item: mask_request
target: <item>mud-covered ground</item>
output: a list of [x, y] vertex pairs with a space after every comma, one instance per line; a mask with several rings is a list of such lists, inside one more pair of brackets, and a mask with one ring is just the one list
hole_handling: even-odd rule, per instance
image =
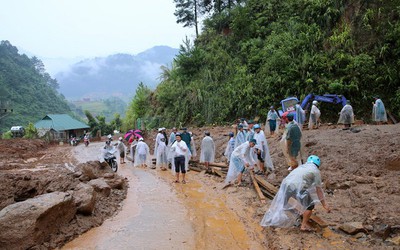
[[[10, 205], [18, 202], [22, 202], [40, 195], [58, 191], [63, 192], [73, 193], [79, 183], [86, 183], [91, 180], [103, 177], [105, 175], [117, 185], [112, 189], [109, 196], [97, 195], [93, 211], [91, 215], [85, 215], [77, 213], [70, 222], [61, 226], [54, 234], [48, 235], [44, 241], [35, 243], [29, 247], [33, 248], [46, 249], [59, 247], [74, 238], [93, 227], [101, 225], [104, 220], [117, 212], [119, 208], [119, 204], [126, 197], [127, 184], [125, 180], [113, 174], [109, 168], [104, 168], [94, 161], [81, 164], [75, 159], [71, 153], [71, 146], [49, 145], [41, 140], [11, 139], [13, 140], [0, 140], [0, 181], [1, 185], [0, 194], [0, 210]], [[4, 230], [1, 234], [5, 234]]]
[[[326, 125], [316, 130], [303, 130], [304, 160], [311, 153], [320, 156], [322, 162], [321, 171], [326, 199], [332, 209], [332, 213], [328, 213], [320, 206], [316, 207], [315, 212], [331, 226], [323, 229], [315, 225], [317, 232], [313, 233], [300, 232], [299, 228], [280, 229], [266, 228], [261, 228], [259, 224], [270, 203], [269, 199], [266, 205], [261, 204], [248, 176], [243, 177], [248, 185], [244, 187], [231, 187], [222, 190], [223, 184], [222, 178], [202, 173], [190, 172], [189, 177], [201, 183], [201, 189], [209, 196], [209, 200], [220, 199], [231, 209], [246, 226], [248, 235], [255, 241], [259, 242], [265, 247], [271, 249], [330, 249], [334, 248], [363, 249], [389, 249], [398, 247], [400, 232], [400, 169], [400, 125], [363, 125], [357, 126], [355, 131], [343, 130], [339, 127]], [[193, 132], [198, 156], [200, 152], [199, 148], [205, 131], [210, 131], [215, 141], [217, 150], [217, 161], [224, 162], [223, 156], [229, 132], [235, 130], [231, 127], [209, 127], [188, 129]], [[270, 183], [279, 186], [282, 180], [289, 172], [279, 142], [281, 136], [277, 135], [271, 138], [267, 136], [271, 154], [275, 167], [275, 173], [267, 178]], [[364, 228], [361, 232], [354, 235], [349, 235], [338, 228], [343, 224], [353, 222], [360, 222]], [[147, 138], [148, 143], [153, 147], [152, 138]]]
[[[316, 207], [315, 212], [330, 225], [326, 228], [321, 228], [315, 225], [317, 232], [311, 233], [300, 232], [298, 227], [284, 229], [262, 228], [259, 224], [270, 203], [262, 204], [258, 198], [248, 175], [244, 176], [245, 186], [223, 188], [223, 178], [201, 172], [189, 171], [188, 176], [189, 184], [172, 184], [173, 177], [168, 172], [146, 169], [168, 183], [185, 205], [196, 232], [196, 249], [217, 249], [221, 248], [240, 249], [393, 249], [399, 248], [400, 221], [400, 125], [363, 125], [358, 127], [357, 133], [343, 130], [335, 126], [324, 126], [317, 130], [303, 130], [304, 160], [308, 154], [315, 154], [320, 156], [322, 164], [320, 169], [325, 189], [326, 200], [333, 210], [327, 214], [320, 205]], [[96, 175], [103, 175], [110, 172], [93, 171], [94, 162], [80, 164], [73, 156], [70, 146], [49, 145], [39, 140], [16, 140], [0, 140], [0, 179], [2, 186], [0, 193], [0, 209], [17, 202], [23, 201], [44, 193], [73, 190], [79, 182], [85, 182]], [[120, 189], [113, 189], [109, 197], [98, 196], [93, 216], [77, 214], [71, 222], [63, 227], [46, 241], [34, 246], [38, 248], [53, 248], [58, 247], [92, 227], [100, 225], [104, 219], [117, 213], [120, 202], [125, 198], [127, 185]], [[224, 161], [223, 153], [232, 127], [188, 128], [194, 133], [198, 156], [204, 131], [209, 130], [216, 143], [218, 163]], [[276, 171], [267, 178], [270, 183], [279, 186], [283, 178], [288, 174], [286, 162], [279, 144], [280, 135], [267, 139]], [[359, 234], [350, 235], [340, 230], [339, 225], [358, 221], [363, 227]], [[155, 131], [145, 140], [153, 151]], [[72, 173], [71, 168], [77, 168], [81, 173]]]

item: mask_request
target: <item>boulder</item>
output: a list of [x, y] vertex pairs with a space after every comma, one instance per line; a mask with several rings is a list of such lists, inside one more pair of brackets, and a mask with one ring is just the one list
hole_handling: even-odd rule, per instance
[[76, 188], [73, 194], [74, 201], [77, 208], [77, 212], [85, 215], [89, 215], [93, 212], [96, 200], [96, 194], [94, 188], [90, 185], [83, 183], [79, 183]]
[[46, 241], [54, 234], [65, 224], [69, 222], [74, 217], [76, 210], [72, 197], [69, 193], [59, 192], [53, 192], [34, 197], [25, 201], [12, 204], [6, 207], [0, 211], [0, 226], [1, 230], [0, 237], [0, 245], [2, 249], [27, 249], [40, 244]]
[[122, 189], [124, 185], [125, 180], [120, 177], [112, 179], [105, 179], [106, 183], [113, 189]]
[[95, 190], [97, 192], [107, 197], [109, 196], [111, 191], [111, 187], [108, 185], [104, 179], [95, 179], [88, 182], [88, 184], [92, 186]]
[[339, 229], [343, 231], [348, 234], [354, 235], [360, 232], [366, 232], [367, 234], [367, 230], [363, 227], [362, 222], [349, 222], [351, 223], [346, 223], [339, 226]]

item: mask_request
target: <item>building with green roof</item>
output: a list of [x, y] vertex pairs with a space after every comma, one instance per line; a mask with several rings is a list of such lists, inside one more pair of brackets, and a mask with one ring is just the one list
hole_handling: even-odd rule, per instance
[[90, 127], [86, 124], [73, 118], [67, 114], [48, 114], [34, 125], [37, 130], [41, 136], [47, 136], [49, 140], [67, 141], [68, 138], [74, 137], [81, 138], [84, 134]]

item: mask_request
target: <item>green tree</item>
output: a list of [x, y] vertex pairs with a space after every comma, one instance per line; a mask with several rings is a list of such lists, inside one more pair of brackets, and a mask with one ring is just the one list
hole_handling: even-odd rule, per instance
[[38, 138], [38, 132], [33, 123], [30, 122], [27, 127], [26, 126], [24, 138], [33, 139]]

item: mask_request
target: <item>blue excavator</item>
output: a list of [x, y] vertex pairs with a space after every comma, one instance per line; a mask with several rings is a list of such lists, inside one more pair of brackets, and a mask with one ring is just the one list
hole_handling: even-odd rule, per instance
[[[328, 103], [345, 105], [347, 100], [344, 96], [340, 95], [332, 94], [316, 95], [312, 94], [308, 94], [300, 104], [303, 110], [307, 110], [310, 108], [312, 101], [324, 102]], [[288, 97], [280, 102], [282, 106], [282, 110], [278, 111], [280, 116], [285, 119], [288, 113], [294, 113], [295, 116], [295, 105], [300, 102], [299, 101], [297, 97]]]

